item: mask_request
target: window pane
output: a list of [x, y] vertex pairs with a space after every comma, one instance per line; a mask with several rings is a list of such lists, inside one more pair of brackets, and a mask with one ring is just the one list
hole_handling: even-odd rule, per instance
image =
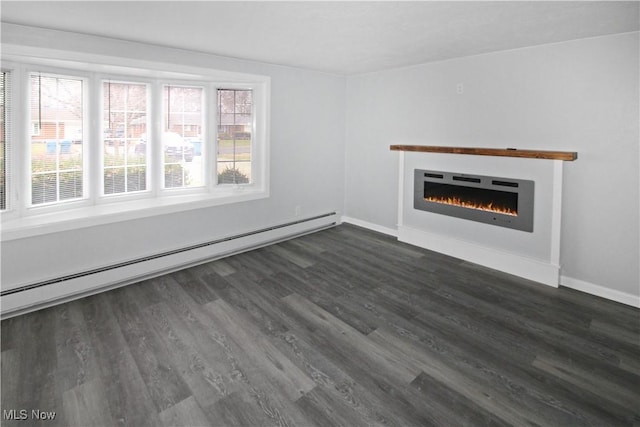
[[164, 188], [197, 187], [205, 185], [205, 165], [203, 156], [204, 114], [204, 89], [200, 87], [170, 86], [164, 86], [164, 131], [160, 137], [160, 145], [163, 151]]
[[252, 90], [218, 89], [218, 134], [217, 171], [219, 184], [241, 184], [251, 182], [251, 157], [253, 112], [252, 103]]
[[30, 76], [30, 118], [32, 134], [31, 139], [31, 177], [32, 191], [31, 200], [32, 204], [40, 204], [83, 198], [83, 126], [84, 120], [83, 83], [81, 79], [59, 77], [37, 73]]
[[39, 173], [32, 176], [32, 204], [36, 204], [54, 202], [58, 200], [57, 195], [57, 173]]
[[140, 191], [146, 189], [146, 176], [147, 170], [145, 166], [129, 166], [126, 173], [127, 179], [126, 184], [129, 191]]
[[59, 176], [60, 184], [60, 199], [72, 199], [82, 197], [82, 171], [74, 170], [70, 171], [60, 172]]
[[146, 140], [147, 128], [147, 86], [143, 84], [105, 81], [103, 85], [103, 141], [104, 161], [103, 165], [104, 189], [104, 194], [112, 194], [127, 193], [146, 190], [146, 177], [140, 178], [141, 170], [146, 174], [147, 166], [147, 153], [148, 149]]
[[7, 173], [8, 151], [8, 122], [7, 118], [10, 106], [9, 97], [9, 74], [6, 72], [2, 72], [0, 80], [0, 210], [4, 210], [7, 209], [8, 185]]

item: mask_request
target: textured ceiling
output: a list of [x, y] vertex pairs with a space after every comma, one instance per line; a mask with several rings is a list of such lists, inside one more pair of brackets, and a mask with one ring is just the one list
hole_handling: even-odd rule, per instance
[[640, 3], [636, 1], [570, 2], [451, 1], [369, 2], [262, 2], [164, 1], [66, 2], [52, 1], [36, 2], [3, 0], [0, 14], [4, 22], [70, 31], [186, 49], [263, 62], [349, 75], [489, 52], [624, 32], [637, 31], [640, 27]]

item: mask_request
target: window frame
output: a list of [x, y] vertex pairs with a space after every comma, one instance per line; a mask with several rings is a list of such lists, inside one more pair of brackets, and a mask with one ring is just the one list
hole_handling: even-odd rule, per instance
[[[269, 152], [270, 78], [266, 76], [220, 71], [191, 66], [127, 60], [132, 66], [124, 67], [112, 63], [80, 62], [74, 53], [75, 60], [50, 59], [45, 55], [15, 56], [15, 45], [7, 53], [3, 51], [2, 70], [12, 72], [12, 108], [10, 119], [14, 130], [11, 160], [15, 167], [6, 174], [13, 184], [7, 193], [8, 209], [0, 213], [2, 224], [1, 241], [50, 233], [83, 227], [247, 201], [269, 197]], [[104, 80], [146, 84], [148, 105], [147, 125], [151, 132], [162, 132], [162, 87], [166, 84], [204, 87], [204, 112], [203, 161], [205, 165], [204, 186], [191, 188], [162, 188], [162, 149], [148, 147], [147, 190], [128, 193], [104, 194], [102, 130], [102, 84]], [[30, 120], [29, 77], [31, 72], [39, 72], [67, 77], [84, 79], [83, 170], [83, 199], [58, 202], [45, 205], [31, 205], [31, 173], [30, 144], [15, 143], [30, 140]], [[248, 89], [253, 91], [251, 163], [252, 179], [249, 184], [217, 184], [217, 143], [216, 98], [218, 89]]]
[[11, 131], [10, 137], [5, 142], [10, 148], [5, 147], [6, 158], [5, 159], [6, 186], [5, 190], [6, 204], [5, 210], [0, 210], [0, 217], [3, 222], [0, 232], [3, 230], [5, 220], [7, 221], [19, 218], [23, 209], [18, 198], [19, 191], [22, 185], [22, 176], [16, 173], [16, 163], [19, 163], [22, 157], [22, 149], [21, 144], [16, 144], [31, 124], [26, 123], [27, 129], [23, 129], [19, 124], [17, 120], [21, 113], [24, 114], [20, 97], [21, 93], [20, 88], [22, 84], [22, 76], [20, 72], [20, 67], [15, 63], [11, 61], [2, 61], [0, 68], [11, 75], [11, 86], [10, 90], [11, 108], [8, 115], [4, 118], [9, 122], [4, 125], [9, 127]]
[[[215, 129], [216, 123], [210, 120], [211, 116], [210, 100], [212, 96], [213, 85], [210, 83], [199, 81], [159, 80], [160, 91], [158, 95], [160, 98], [158, 103], [163, 112], [164, 104], [164, 88], [168, 86], [177, 87], [201, 87], [203, 90], [203, 102], [202, 100], [204, 133], [203, 140], [204, 154], [202, 157], [205, 170], [202, 177], [204, 182], [202, 186], [192, 187], [166, 187], [164, 183], [164, 169], [165, 164], [162, 150], [155, 147], [157, 152], [155, 158], [158, 165], [160, 174], [155, 181], [158, 187], [157, 190], [160, 196], [164, 195], [170, 196], [179, 192], [186, 194], [200, 193], [208, 191], [209, 186], [216, 184], [211, 178], [211, 169], [213, 166], [209, 158], [212, 151], [210, 148], [210, 135]], [[164, 112], [158, 118], [159, 124], [159, 128], [155, 128], [158, 135], [162, 135], [165, 130]]]
[[154, 189], [152, 184], [153, 180], [151, 168], [153, 162], [151, 156], [152, 151], [151, 147], [147, 147], [146, 179], [147, 189], [134, 192], [130, 192], [106, 194], [104, 191], [104, 138], [104, 108], [103, 104], [104, 96], [104, 82], [109, 81], [116, 83], [145, 85], [147, 91], [146, 95], [147, 109], [147, 121], [146, 125], [148, 129], [153, 126], [153, 100], [152, 96], [153, 88], [153, 80], [137, 78], [125, 79], [120, 76], [100, 74], [96, 76], [95, 86], [99, 88], [99, 94], [97, 102], [99, 102], [99, 110], [97, 114], [99, 121], [99, 131], [96, 136], [95, 132], [90, 139], [92, 141], [97, 138], [95, 145], [98, 151], [100, 170], [95, 184], [96, 204], [106, 203], [110, 203], [148, 197], [155, 197]]
[[[24, 143], [26, 155], [23, 162], [25, 187], [22, 199], [26, 212], [32, 212], [36, 214], [41, 212], [46, 213], [87, 205], [91, 200], [91, 188], [85, 184], [89, 184], [90, 172], [89, 168], [91, 151], [90, 143], [86, 143], [83, 134], [82, 153], [82, 169], [83, 191], [82, 197], [68, 200], [58, 200], [54, 202], [35, 204], [31, 202], [33, 193], [31, 167], [31, 152], [32, 148], [31, 139], [31, 133], [24, 139], [15, 139]], [[24, 97], [26, 91], [27, 98], [23, 98], [27, 111], [26, 121], [31, 125], [32, 121], [31, 110], [30, 86], [32, 73], [42, 73], [57, 78], [64, 78], [81, 80], [83, 84], [82, 102], [83, 108], [82, 126], [83, 131], [88, 128], [90, 119], [89, 112], [89, 75], [81, 72], [76, 73], [71, 70], [62, 70], [54, 68], [44, 67], [31, 68], [27, 66], [23, 75], [24, 87], [20, 94]], [[40, 136], [43, 131], [40, 127]]]
[[[251, 137], [251, 147], [250, 151], [251, 155], [251, 174], [250, 183], [253, 182], [254, 174], [261, 172], [253, 160], [254, 154], [257, 150], [255, 134], [257, 124], [256, 121], [256, 107], [254, 99], [255, 91], [252, 89], [252, 110], [251, 112], [252, 122], [251, 126], [252, 130]], [[217, 128], [216, 126], [215, 137], [216, 135], [215, 146], [215, 156], [214, 163], [215, 181], [218, 185], [227, 186], [239, 185], [234, 183], [224, 184], [218, 183], [218, 165], [219, 161], [217, 157], [218, 149], [218, 137]], [[217, 96], [219, 90], [248, 90], [241, 85], [232, 85], [220, 86], [215, 88], [215, 98], [213, 101], [216, 105], [213, 113], [217, 112]], [[217, 119], [216, 115], [216, 124], [218, 127]]]

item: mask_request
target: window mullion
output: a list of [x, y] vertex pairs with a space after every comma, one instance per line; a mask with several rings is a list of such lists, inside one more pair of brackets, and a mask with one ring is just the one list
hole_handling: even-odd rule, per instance
[[207, 168], [208, 174], [208, 187], [210, 192], [217, 184], [217, 164], [218, 142], [218, 124], [217, 115], [218, 111], [217, 100], [217, 85], [210, 85], [208, 88], [209, 91], [207, 99], [206, 122], [206, 134], [203, 138], [203, 159]]
[[30, 143], [25, 143], [31, 139], [30, 130], [31, 124], [29, 120], [30, 116], [29, 106], [30, 88], [29, 84], [30, 80], [28, 68], [24, 66], [16, 67], [14, 96], [15, 106], [12, 119], [14, 124], [15, 140], [13, 155], [15, 156], [13, 164], [16, 168], [12, 172], [12, 177], [14, 177], [14, 193], [16, 205], [20, 217], [24, 216], [30, 203], [31, 186], [30, 183]]
[[123, 146], [124, 156], [124, 189], [125, 195], [129, 190], [129, 178], [128, 180], [129, 170], [128, 164], [129, 160], [129, 137], [128, 124], [129, 122], [127, 118], [128, 116], [128, 105], [129, 101], [128, 96], [128, 87], [124, 91], [124, 105], [123, 107], [124, 111], [123, 116], [124, 114]]
[[159, 81], [155, 81], [151, 86], [150, 103], [151, 107], [150, 109], [151, 117], [149, 121], [150, 132], [147, 138], [147, 154], [150, 161], [151, 190], [154, 197], [158, 197], [163, 187], [162, 154], [161, 140], [160, 137], [163, 131], [163, 84]]
[[102, 95], [101, 80], [99, 75], [93, 74], [90, 80], [88, 93], [86, 97], [87, 101], [89, 122], [88, 132], [84, 130], [83, 137], [88, 137], [88, 143], [86, 146], [88, 150], [87, 157], [88, 171], [90, 187], [89, 188], [89, 198], [93, 204], [98, 204], [102, 195], [103, 181], [103, 162], [102, 137], [103, 133], [101, 115], [101, 103]]
[[[56, 199], [58, 202], [61, 200], [60, 193], [60, 157], [59, 153], [61, 152], [61, 142], [59, 116], [59, 111], [55, 110], [55, 129], [56, 151], [55, 157], [56, 167]], [[56, 79], [56, 98], [59, 98], [59, 81], [60, 80]], [[42, 111], [42, 107], [40, 107], [40, 111]], [[40, 101], [43, 99], [40, 97]]]

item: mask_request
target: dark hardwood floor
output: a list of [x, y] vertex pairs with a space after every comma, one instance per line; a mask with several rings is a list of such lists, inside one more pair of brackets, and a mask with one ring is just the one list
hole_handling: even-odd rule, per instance
[[[603, 426], [640, 425], [640, 310], [564, 288], [555, 289], [397, 242], [394, 238], [348, 225], [341, 226], [83, 299], [3, 321], [1, 343], [3, 425], [127, 426], [254, 426], [261, 425], [306, 426], [359, 425], [440, 426], [478, 425]], [[28, 410], [28, 421], [9, 421], [10, 409]], [[32, 409], [56, 413], [55, 420], [39, 421], [33, 418]]]

